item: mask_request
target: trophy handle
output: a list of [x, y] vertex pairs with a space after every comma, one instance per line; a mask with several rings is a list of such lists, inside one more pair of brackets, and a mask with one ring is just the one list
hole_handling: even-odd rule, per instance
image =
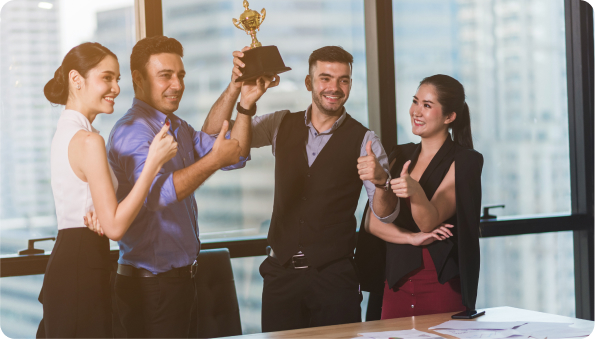
[[263, 24], [261, 23], [265, 20], [266, 14], [266, 10], [263, 8], [261, 11], [261, 17], [260, 24]]
[[245, 30], [240, 26], [240, 21], [234, 18], [233, 17], [232, 21], [235, 27], [241, 30]]

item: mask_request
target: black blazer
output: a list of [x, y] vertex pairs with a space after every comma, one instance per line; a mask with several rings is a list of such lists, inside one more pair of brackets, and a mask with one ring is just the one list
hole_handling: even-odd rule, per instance
[[[476, 151], [464, 148], [457, 144], [449, 136], [420, 179], [420, 183], [428, 198], [432, 197], [454, 160], [455, 163], [456, 215], [445, 222], [454, 224], [453, 237], [443, 241], [437, 241], [427, 246], [437, 270], [439, 282], [444, 283], [455, 277], [460, 275], [463, 304], [470, 309], [475, 309], [480, 264], [479, 239], [479, 226], [481, 203], [481, 173], [483, 165], [483, 156]], [[385, 279], [392, 288], [402, 277], [421, 266], [422, 261], [421, 247], [404, 244], [396, 244], [388, 243], [366, 232], [364, 226], [366, 215], [364, 214], [358, 237], [355, 259], [359, 274], [362, 290], [382, 293]], [[414, 167], [422, 145], [411, 143], [394, 147], [389, 156], [389, 163], [396, 160], [390, 172], [393, 177], [398, 177], [405, 162], [412, 159], [410, 169]], [[411, 216], [411, 212], [403, 207], [406, 202], [401, 198], [401, 210], [394, 224], [415, 232], [420, 231]]]

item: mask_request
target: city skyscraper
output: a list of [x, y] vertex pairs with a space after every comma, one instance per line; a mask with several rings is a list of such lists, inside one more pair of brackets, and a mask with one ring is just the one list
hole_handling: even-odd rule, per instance
[[[472, 124], [475, 148], [483, 154], [485, 160], [482, 180], [484, 205], [505, 204], [505, 210], [493, 211], [504, 216], [570, 213], [570, 184], [566, 63], [564, 24], [564, 4], [560, 1], [544, 1], [459, 0], [457, 4], [457, 23], [459, 30], [460, 79], [467, 89], [467, 101], [472, 110]], [[478, 300], [480, 305], [491, 306], [508, 305], [571, 316], [575, 313], [574, 296], [573, 243], [571, 231], [545, 234], [482, 239], [482, 270]]]
[[[1, 88], [0, 127], [0, 226], [1, 239], [0, 254], [14, 253], [26, 247], [26, 239], [56, 234], [53, 196], [50, 183], [50, 146], [61, 108], [51, 106], [43, 95], [43, 89], [47, 81], [53, 77], [56, 67], [61, 61], [59, 25], [59, 2], [48, 0], [45, 8], [39, 7], [39, 1], [22, 0], [8, 2], [2, 7], [0, 25], [0, 84]], [[40, 288], [41, 276], [28, 276], [20, 278], [3, 278], [0, 282], [2, 294], [0, 308], [2, 332], [13, 337], [33, 337], [41, 316], [41, 308], [37, 298]], [[49, 243], [43, 247], [50, 249], [53, 244]]]
[[43, 95], [44, 84], [54, 75], [55, 65], [61, 62], [57, 2], [49, 1], [53, 8], [40, 8], [37, 1], [14, 1], [5, 4], [2, 9], [1, 32], [1, 66], [2, 106], [0, 122], [0, 161], [11, 166], [3, 165], [0, 180], [0, 194], [1, 198], [0, 219], [28, 218], [53, 215], [54, 211], [53, 198], [50, 185], [49, 160], [50, 154], [49, 150], [59, 113], [52, 109]]

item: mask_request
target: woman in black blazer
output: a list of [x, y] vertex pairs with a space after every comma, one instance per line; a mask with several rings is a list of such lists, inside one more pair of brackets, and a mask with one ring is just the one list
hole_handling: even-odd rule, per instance
[[[464, 88], [456, 79], [445, 75], [436, 75], [423, 79], [411, 104], [410, 113], [413, 133], [421, 137], [421, 143], [395, 146], [388, 157], [391, 168], [391, 186], [400, 201], [400, 212], [393, 224], [384, 224], [372, 215], [364, 216], [360, 230], [355, 258], [363, 290], [383, 294], [382, 319], [428, 314], [461, 311], [475, 308], [479, 271], [479, 223], [481, 200], [481, 174], [483, 159], [481, 154], [473, 150], [469, 110], [465, 100]], [[450, 129], [455, 137], [451, 138]]]

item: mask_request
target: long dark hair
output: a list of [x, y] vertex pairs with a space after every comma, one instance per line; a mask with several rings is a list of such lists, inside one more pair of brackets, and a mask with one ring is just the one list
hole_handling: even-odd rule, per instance
[[436, 90], [438, 102], [442, 105], [443, 114], [447, 115], [453, 112], [456, 112], [456, 118], [453, 122], [449, 124], [449, 128], [452, 129], [454, 141], [461, 146], [469, 149], [473, 149], [469, 107], [465, 101], [465, 94], [463, 85], [455, 79], [449, 76], [441, 74], [437, 74], [423, 79], [420, 83], [420, 86], [426, 84], [433, 85]]
[[98, 43], [87, 42], [79, 45], [73, 48], [66, 54], [60, 67], [55, 72], [53, 78], [48, 81], [44, 88], [44, 96], [52, 103], [61, 105], [65, 105], [68, 99], [69, 87], [68, 75], [71, 70], [77, 70], [85, 79], [88, 72], [100, 63], [106, 56], [110, 55], [117, 59], [116, 55], [107, 48]]

